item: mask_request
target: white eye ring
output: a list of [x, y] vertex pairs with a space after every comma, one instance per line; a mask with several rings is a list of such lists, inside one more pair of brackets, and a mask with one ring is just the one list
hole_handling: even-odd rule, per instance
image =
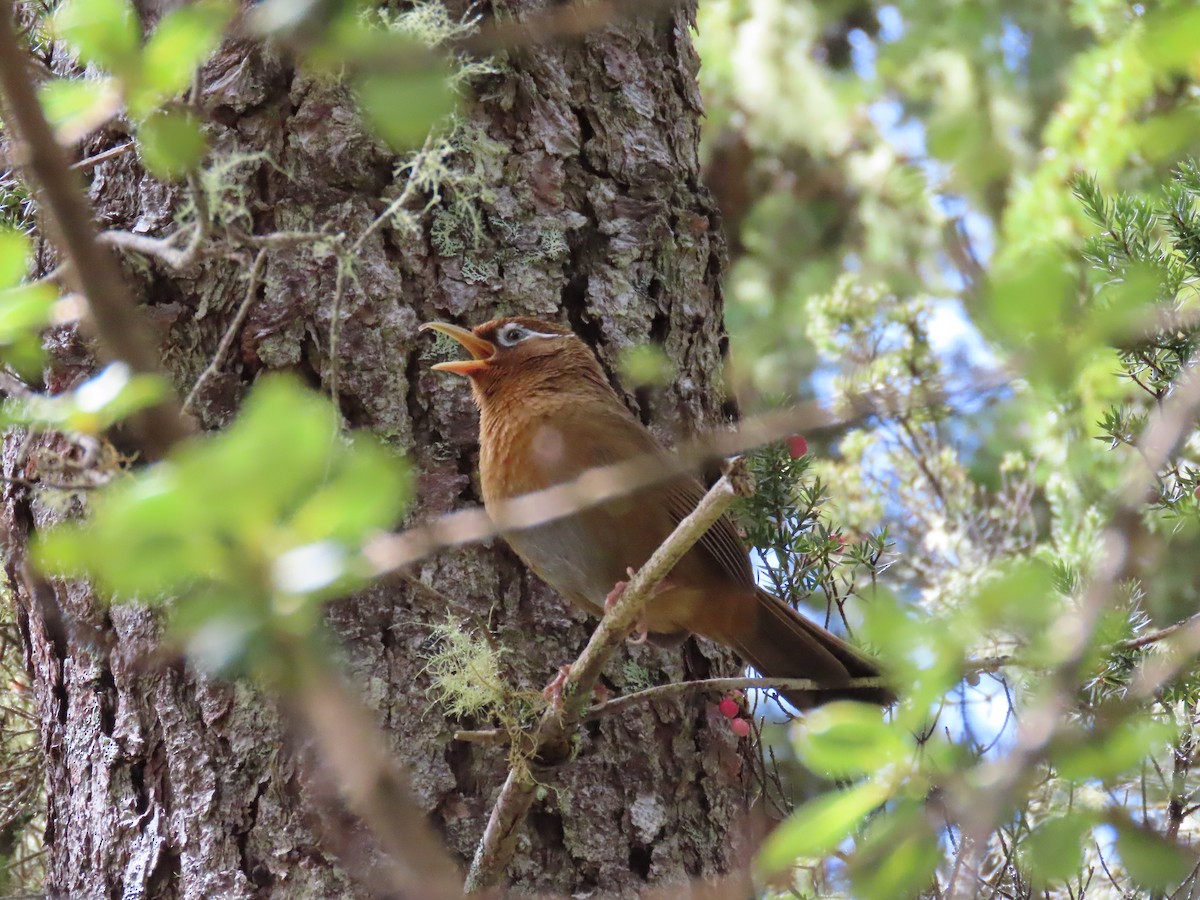
[[510, 347], [530, 336], [532, 334], [522, 327], [516, 324], [507, 326], [501, 330], [497, 336], [500, 343], [504, 346]]

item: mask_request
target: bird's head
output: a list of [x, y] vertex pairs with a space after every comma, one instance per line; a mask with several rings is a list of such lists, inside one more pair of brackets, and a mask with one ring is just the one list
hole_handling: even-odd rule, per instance
[[597, 387], [609, 393], [611, 389], [590, 348], [569, 329], [564, 326], [529, 317], [508, 317], [490, 321], [471, 329], [443, 322], [430, 322], [420, 326], [421, 331], [432, 330], [453, 338], [469, 352], [472, 358], [435, 364], [432, 369], [466, 376], [471, 380], [474, 396], [481, 406], [496, 394], [513, 390], [535, 391], [541, 388], [570, 391], [574, 385], [590, 390]]

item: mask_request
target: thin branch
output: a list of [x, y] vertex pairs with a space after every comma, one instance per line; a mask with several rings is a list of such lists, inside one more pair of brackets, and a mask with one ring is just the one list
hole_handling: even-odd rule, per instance
[[[693, 680], [659, 685], [599, 703], [585, 710], [583, 720], [590, 721], [622, 712], [636, 705], [703, 692], [718, 693], [749, 689], [790, 689], [819, 692], [828, 688], [810, 679], [749, 677], [730, 677]], [[512, 733], [504, 729], [457, 730], [453, 738], [461, 742], [497, 745], [508, 745]], [[884, 686], [883, 678], [861, 678], [851, 680], [836, 690], [852, 687], [870, 688]]]
[[672, 454], [648, 454], [608, 466], [589, 469], [574, 480], [496, 504], [491, 516], [481, 508], [462, 510], [444, 515], [430, 522], [399, 533], [379, 535], [369, 541], [363, 551], [375, 577], [397, 571], [441, 549], [483, 541], [503, 533], [550, 522], [634, 492], [696, 468], [702, 461], [731, 456], [800, 431], [810, 433], [845, 424], [853, 420], [836, 418], [813, 402], [742, 421], [738, 429], [714, 434], [685, 443]]
[[[160, 361], [155, 338], [131, 299], [132, 292], [123, 280], [114, 258], [98, 244], [92, 215], [77, 172], [72, 172], [63, 149], [56, 141], [29, 78], [23, 50], [14, 31], [12, 0], [0, 0], [0, 83], [9, 125], [17, 144], [14, 154], [38, 185], [44, 211], [61, 248], [72, 263], [71, 277], [86, 297], [101, 340], [110, 356], [125, 361], [137, 374], [160, 374]], [[174, 399], [166, 399], [138, 414], [133, 423], [144, 452], [151, 458], [161, 457], [172, 444], [188, 436], [189, 430]]]
[[[721, 693], [749, 689], [763, 689], [798, 690], [819, 692], [829, 688], [810, 679], [753, 677], [730, 677], [695, 680], [659, 685], [606, 701], [586, 710], [585, 719], [592, 720], [618, 713], [638, 704], [703, 692]], [[860, 678], [850, 680], [835, 690], [839, 691], [853, 687], [869, 688], [885, 686], [883, 678]]]
[[256, 297], [261, 275], [266, 262], [268, 251], [264, 246], [257, 254], [249, 274], [246, 290], [241, 304], [233, 320], [223, 335], [218, 347], [209, 363], [198, 378], [182, 404], [183, 411], [188, 413], [206, 381], [218, 372], [229, 349], [242, 328], [249, 311]]
[[1200, 622], [1200, 612], [1184, 620], [1156, 631], [1135, 638], [1122, 641], [1117, 645], [1122, 649], [1138, 649], [1161, 641], [1188, 627]]
[[457, 868], [426, 821], [425, 813], [415, 802], [408, 779], [382, 743], [379, 730], [362, 704], [345, 686], [340, 675], [326, 664], [321, 654], [302, 649], [288, 654], [296, 681], [285, 694], [301, 719], [306, 723], [318, 747], [321, 761], [334, 775], [347, 806], [366, 823], [389, 857], [385, 869], [400, 897], [461, 898], [462, 882]]
[[[112, 230], [103, 232], [98, 235], [98, 240], [104, 244], [150, 257], [157, 258], [175, 270], [182, 270], [191, 266], [200, 255], [200, 247], [204, 237], [198, 221], [165, 238], [157, 238], [121, 230]], [[182, 248], [176, 246], [181, 235], [189, 234], [188, 243]]]
[[136, 141], [131, 140], [126, 143], [71, 164], [71, 169], [75, 171], [87, 171], [99, 164], [110, 159], [123, 155], [133, 149], [136, 145]]
[[[562, 709], [548, 708], [530, 739], [527, 757], [552, 762], [567, 758], [571, 737], [585, 713], [588, 700], [606, 662], [634, 626], [635, 621], [653, 591], [679, 561], [739, 496], [750, 494], [752, 487], [744, 460], [734, 460], [727, 472], [660, 546], [642, 568], [632, 576], [622, 596], [603, 617], [585, 648], [567, 672], [562, 692]], [[466, 885], [468, 892], [483, 890], [500, 879], [515, 851], [517, 836], [536, 794], [536, 784], [528, 766], [512, 767], [493, 808], [468, 873]]]

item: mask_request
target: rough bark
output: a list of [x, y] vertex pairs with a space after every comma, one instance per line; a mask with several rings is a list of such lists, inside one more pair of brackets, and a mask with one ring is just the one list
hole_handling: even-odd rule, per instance
[[[564, 318], [593, 344], [610, 372], [622, 347], [653, 340], [678, 367], [673, 385], [656, 393], [625, 393], [632, 408], [668, 441], [720, 418], [722, 248], [714, 211], [698, 180], [698, 97], [688, 11], [670, 16], [618, 23], [573, 44], [513, 51], [498, 74], [478, 82], [451, 166], [478, 175], [474, 191], [451, 179], [417, 234], [383, 227], [364, 244], [338, 311], [334, 310], [336, 260], [301, 246], [271, 250], [259, 293], [231, 358], [201, 394], [195, 413], [206, 429], [225, 425], [260, 371], [291, 369], [328, 394], [338, 358], [337, 393], [348, 425], [374, 430], [418, 464], [421, 483], [413, 520], [475, 502], [475, 419], [465, 387], [430, 372], [420, 321], [447, 317], [471, 323], [509, 312]], [[27, 639], [48, 775], [48, 891], [68, 897], [326, 897], [368, 895], [355, 859], [338, 863], [307, 800], [313, 787], [276, 705], [242, 682], [215, 679], [158, 658], [161, 624], [155, 615], [135, 605], [104, 606], [85, 583], [55, 584], [53, 601], [31, 595], [20, 552], [29, 535], [64, 513], [62, 496], [9, 484], [3, 488], [6, 566]], [[588, 726], [575, 760], [549, 777], [545, 799], [534, 809], [509, 877], [518, 890], [632, 896], [648, 882], [673, 882], [726, 871], [744, 857], [747, 780], [736, 740], [711, 703], [667, 702]], [[412, 776], [422, 804], [460, 858], [469, 859], [507, 765], [503, 750], [452, 742], [453, 729], [482, 723], [448, 721], [425, 692], [430, 627], [447, 614], [441, 594], [468, 608], [507, 650], [515, 680], [534, 690], [581, 647], [591, 626], [537, 581], [499, 543], [442, 553], [415, 572], [425, 589], [398, 579], [331, 606], [328, 619], [351, 673]], [[365, 132], [343, 88], [302, 75], [257, 46], [224, 48], [204, 71], [203, 102], [216, 155], [261, 154], [229, 169], [233, 204], [256, 233], [326, 227], [355, 239], [402, 188], [393, 156]], [[203, 369], [240, 303], [248, 263], [245, 256], [209, 258], [183, 274], [132, 256], [126, 262], [182, 394]], [[103, 225], [156, 235], [169, 232], [185, 192], [147, 177], [132, 153], [103, 162], [92, 172], [91, 197]], [[632, 647], [610, 668], [613, 687], [729, 672], [734, 661], [714, 646], [690, 642], [678, 651]], [[48, 385], [61, 390], [94, 369], [93, 350], [84, 334], [65, 329], [52, 335]], [[10, 436], [4, 448], [4, 475], [36, 478], [39, 451]], [[88, 148], [93, 153], [122, 139], [111, 133]], [[537, 5], [520, 1], [505, 8], [519, 16]]]

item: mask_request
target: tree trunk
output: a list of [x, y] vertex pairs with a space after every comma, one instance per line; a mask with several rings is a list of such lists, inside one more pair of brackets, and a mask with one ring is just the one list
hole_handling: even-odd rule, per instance
[[[419, 497], [410, 522], [477, 501], [475, 416], [465, 386], [431, 372], [419, 322], [440, 317], [473, 324], [503, 313], [565, 319], [594, 346], [611, 374], [622, 346], [659, 343], [678, 369], [673, 385], [656, 393], [624, 393], [632, 408], [668, 441], [720, 419], [722, 244], [710, 199], [698, 183], [698, 98], [690, 9], [659, 18], [620, 22], [575, 43], [512, 51], [498, 73], [480, 78], [443, 164], [438, 203], [421, 215], [429, 185], [411, 195], [415, 231], [390, 223], [365, 240], [336, 310], [337, 260], [304, 242], [270, 249], [260, 288], [230, 356], [200, 394], [194, 412], [205, 429], [226, 425], [259, 371], [289, 369], [338, 399], [347, 424], [379, 433], [420, 467]], [[322, 839], [306, 768], [273, 701], [241, 682], [215, 679], [159, 660], [160, 617], [134, 604], [104, 606], [85, 583], [57, 583], [40, 593], [21, 566], [21, 548], [34, 531], [63, 516], [63, 494], [8, 483], [3, 489], [7, 572], [18, 606], [41, 719], [48, 788], [48, 892], [69, 897], [332, 897], [369, 895], [355, 859], [338, 859]], [[748, 780], [736, 739], [710, 702], [691, 700], [656, 704], [587, 726], [577, 758], [548, 777], [546, 797], [534, 808], [508, 876], [518, 890], [632, 896], [648, 882], [675, 882], [726, 871], [745, 859]], [[455, 728], [483, 724], [449, 721], [430, 697], [424, 667], [432, 626], [445, 620], [448, 597], [496, 636], [521, 687], [536, 689], [579, 651], [592, 627], [495, 543], [439, 553], [412, 573], [421, 585], [399, 578], [332, 605], [327, 620], [344, 649], [345, 665], [411, 776], [420, 801], [456, 856], [469, 860], [507, 767], [504, 749], [453, 742]], [[355, 241], [406, 184], [393, 156], [365, 132], [344, 88], [301, 74], [255, 44], [226, 46], [204, 70], [202, 95], [215, 160], [227, 160], [221, 191], [208, 197], [221, 235], [230, 223], [257, 234], [325, 228]], [[129, 255], [126, 270], [162, 340], [162, 355], [182, 395], [206, 366], [243, 297], [252, 249], [213, 243], [214, 252], [184, 273]], [[91, 197], [103, 226], [164, 236], [187, 199], [187, 189], [151, 180], [132, 153], [103, 161], [91, 173]], [[715, 646], [691, 641], [678, 651], [631, 647], [609, 667], [618, 692], [645, 683], [730, 673], [735, 660]], [[97, 367], [85, 333], [62, 328], [52, 335], [48, 386], [62, 390]], [[71, 453], [60, 437], [32, 444], [10, 435], [4, 448], [4, 475], [31, 480], [45, 474], [44, 459]], [[125, 140], [112, 131], [87, 147], [90, 154]], [[520, 17], [538, 6], [522, 0], [505, 10]]]

